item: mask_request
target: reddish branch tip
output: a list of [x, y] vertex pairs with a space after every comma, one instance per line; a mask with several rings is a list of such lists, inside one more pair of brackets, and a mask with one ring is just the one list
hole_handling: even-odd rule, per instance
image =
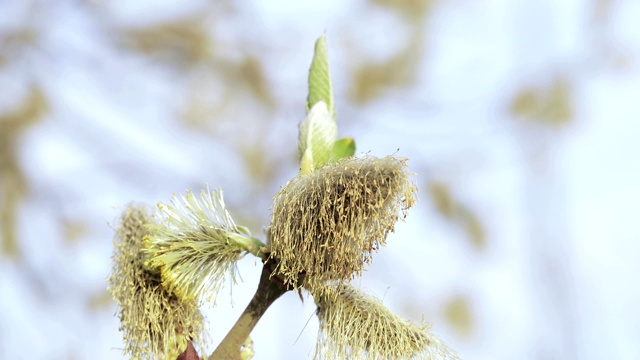
[[178, 356], [176, 360], [200, 360], [196, 350], [191, 342], [189, 342], [188, 341], [186, 350], [181, 354]]

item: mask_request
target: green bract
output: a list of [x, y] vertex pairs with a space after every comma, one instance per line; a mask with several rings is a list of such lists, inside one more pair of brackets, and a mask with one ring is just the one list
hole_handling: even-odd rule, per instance
[[334, 162], [344, 158], [353, 156], [355, 153], [356, 147], [354, 139], [350, 138], [343, 138], [336, 141], [333, 145], [330, 156], [329, 161]]

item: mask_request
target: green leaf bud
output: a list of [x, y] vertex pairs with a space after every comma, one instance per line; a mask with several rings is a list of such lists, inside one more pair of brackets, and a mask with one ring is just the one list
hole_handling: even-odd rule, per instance
[[336, 112], [330, 74], [327, 48], [325, 35], [323, 35], [315, 42], [314, 54], [309, 72], [308, 85], [307, 112], [320, 101], [324, 101], [326, 105], [331, 118], [336, 119]]

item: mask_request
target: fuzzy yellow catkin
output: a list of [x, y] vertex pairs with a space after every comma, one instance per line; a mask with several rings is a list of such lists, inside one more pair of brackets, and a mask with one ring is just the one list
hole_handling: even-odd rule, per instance
[[145, 256], [142, 250], [144, 237], [148, 235], [147, 226], [153, 222], [144, 206], [130, 205], [123, 213], [120, 221], [116, 228], [112, 271], [109, 281], [109, 290], [119, 307], [118, 311], [125, 345], [124, 352], [133, 359], [156, 359], [175, 358], [185, 350], [188, 341], [197, 341], [202, 339], [203, 319], [199, 309], [194, 301], [186, 300], [167, 290], [162, 285], [160, 272], [145, 267]]
[[[300, 175], [288, 182], [274, 198], [273, 213], [270, 228], [271, 256], [279, 261], [275, 271], [292, 287], [304, 286], [312, 288], [328, 280], [347, 280], [360, 275], [365, 264], [370, 262], [372, 253], [385, 244], [388, 233], [393, 231], [396, 222], [415, 202], [415, 186], [411, 183], [406, 168], [406, 159], [389, 156], [382, 158], [369, 157], [359, 158], [347, 158], [318, 169], [307, 175]], [[305, 280], [303, 284], [298, 283], [303, 274]]]
[[157, 224], [149, 226], [149, 235], [145, 240], [145, 252], [148, 256], [147, 265], [160, 271], [164, 286], [185, 298], [205, 300], [215, 303], [216, 295], [228, 277], [234, 284], [236, 276], [236, 263], [246, 252], [245, 245], [251, 237], [237, 227], [226, 209], [221, 190], [217, 189], [211, 190], [202, 191], [199, 197], [189, 190], [186, 195], [174, 196], [170, 204], [159, 203], [156, 213]]
[[363, 293], [349, 285], [341, 285], [339, 288], [329, 287], [314, 290], [314, 298], [318, 307], [317, 312], [320, 324], [316, 349], [315, 359], [423, 359], [427, 360], [444, 359], [450, 360], [458, 359], [457, 355], [443, 344], [437, 337], [429, 332], [429, 327], [423, 324], [419, 325], [413, 324], [395, 315], [376, 299]]

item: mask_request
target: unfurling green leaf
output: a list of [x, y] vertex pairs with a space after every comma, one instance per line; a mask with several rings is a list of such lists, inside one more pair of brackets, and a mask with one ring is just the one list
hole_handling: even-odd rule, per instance
[[332, 119], [336, 119], [336, 113], [329, 68], [329, 64], [328, 59], [325, 35], [322, 35], [315, 43], [314, 55], [309, 72], [308, 85], [309, 92], [307, 100], [307, 112], [320, 101], [324, 101], [328, 109]]
[[343, 138], [336, 141], [333, 146], [329, 160], [330, 162], [334, 162], [339, 160], [343, 158], [352, 157], [355, 153], [356, 147], [355, 142], [353, 138]]
[[314, 170], [323, 166], [328, 163], [337, 134], [337, 125], [334, 119], [330, 116], [325, 102], [321, 100], [314, 105], [308, 113], [304, 121], [300, 124], [299, 133], [299, 150], [301, 157], [300, 169], [302, 174], [309, 174]]

